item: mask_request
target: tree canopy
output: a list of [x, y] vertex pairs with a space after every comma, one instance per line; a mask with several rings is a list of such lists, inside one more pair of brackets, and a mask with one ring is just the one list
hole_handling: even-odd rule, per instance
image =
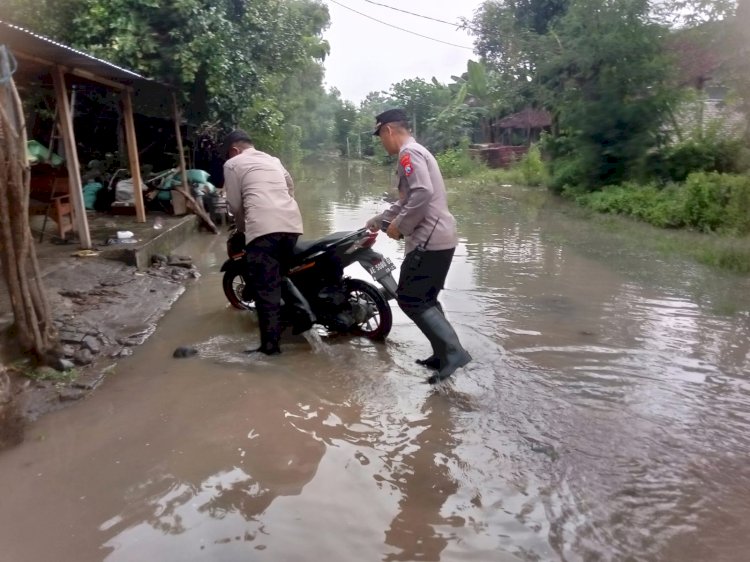
[[286, 140], [318, 142], [321, 132], [307, 122], [307, 116], [326, 96], [322, 86], [324, 60], [330, 48], [321, 35], [330, 23], [326, 5], [316, 0], [171, 0], [167, 2], [152, 0], [42, 0], [32, 3], [21, 0], [8, 0], [1, 9], [0, 16], [115, 63], [174, 86], [185, 104], [187, 117], [194, 123], [214, 123], [224, 128], [242, 126], [251, 129], [261, 145], [279, 150]]
[[330, 20], [323, 0], [96, 0], [7, 0], [0, 9], [0, 17], [21, 24], [175, 86], [181, 94], [189, 120], [225, 129], [239, 125], [252, 130], [260, 146], [279, 152], [338, 149], [342, 154], [376, 155], [380, 149], [370, 134], [374, 116], [388, 107], [404, 107], [420, 140], [437, 152], [487, 138], [491, 120], [526, 108], [545, 109], [554, 117], [552, 129], [542, 143], [557, 187], [573, 183], [595, 189], [606, 183], [648, 176], [658, 155], [670, 142], [670, 132], [685, 86], [678, 78], [686, 56], [676, 57], [675, 38], [704, 35], [707, 29], [719, 30], [722, 48], [730, 54], [715, 65], [697, 55], [689, 63], [703, 76], [716, 66], [746, 115], [750, 113], [748, 56], [747, 5], [733, 0], [486, 0], [464, 27], [473, 34], [477, 61], [469, 61], [465, 72], [445, 84], [435, 79], [407, 78], [369, 95], [358, 106], [342, 99], [338, 90], [323, 90], [324, 62], [330, 48], [322, 36]]

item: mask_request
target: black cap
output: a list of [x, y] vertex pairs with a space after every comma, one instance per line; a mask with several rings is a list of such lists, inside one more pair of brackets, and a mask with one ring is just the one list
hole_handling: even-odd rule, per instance
[[226, 135], [221, 146], [221, 155], [225, 157], [227, 156], [229, 150], [235, 143], [244, 142], [252, 144], [252, 141], [248, 133], [243, 130], [239, 129], [235, 129]]
[[387, 123], [396, 122], [404, 122], [408, 123], [408, 117], [406, 112], [403, 109], [397, 108], [393, 109], [387, 110], [376, 116], [376, 127], [372, 134], [376, 136], [379, 135], [381, 126]]

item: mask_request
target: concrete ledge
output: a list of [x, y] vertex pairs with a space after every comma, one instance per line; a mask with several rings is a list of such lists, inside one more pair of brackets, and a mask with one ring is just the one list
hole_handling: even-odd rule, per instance
[[129, 225], [127, 229], [133, 231], [137, 242], [133, 244], [113, 244], [101, 248], [101, 257], [123, 262], [142, 270], [149, 268], [151, 264], [151, 257], [156, 254], [169, 255], [172, 250], [184, 242], [198, 229], [199, 219], [193, 215], [182, 216], [169, 221], [165, 221], [162, 229], [156, 230], [150, 225]]

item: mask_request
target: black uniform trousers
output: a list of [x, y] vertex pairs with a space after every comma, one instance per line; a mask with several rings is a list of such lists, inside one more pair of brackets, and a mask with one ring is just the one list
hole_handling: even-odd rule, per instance
[[434, 306], [440, 306], [438, 302], [438, 296], [443, 287], [455, 252], [455, 248], [444, 250], [425, 250], [417, 248], [406, 255], [400, 269], [399, 282], [397, 292], [397, 300], [400, 307], [408, 316], [414, 317]]
[[261, 350], [268, 351], [277, 351], [281, 332], [281, 315], [282, 277], [287, 274], [293, 255], [293, 251], [299, 235], [288, 233], [271, 233], [254, 239], [246, 247], [246, 258], [254, 292], [253, 296], [256, 303], [261, 340]]

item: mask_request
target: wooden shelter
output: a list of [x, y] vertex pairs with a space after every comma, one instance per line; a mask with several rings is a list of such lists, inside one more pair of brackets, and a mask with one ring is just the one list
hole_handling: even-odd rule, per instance
[[493, 118], [487, 121], [488, 132], [483, 126], [483, 138], [491, 141], [470, 145], [470, 154], [481, 159], [493, 168], [506, 168], [511, 166], [527, 153], [531, 144], [539, 141], [542, 132], [551, 128], [551, 115], [546, 111], [527, 107], [521, 111], [499, 119]]
[[498, 131], [499, 140], [500, 144], [507, 146], [529, 146], [533, 143], [538, 141], [542, 132], [551, 128], [551, 116], [547, 111], [528, 107], [521, 111], [505, 117], [496, 122], [494, 126]]
[[16, 60], [15, 70], [19, 75], [36, 77], [45, 76], [51, 79], [55, 94], [57, 123], [64, 148], [67, 171], [67, 180], [75, 225], [70, 225], [77, 231], [81, 247], [88, 250], [92, 245], [84, 201], [77, 147], [69, 98], [70, 86], [76, 83], [95, 83], [115, 92], [120, 96], [130, 172], [133, 182], [136, 215], [135, 220], [142, 223], [146, 220], [140, 172], [139, 154], [133, 115], [135, 107], [148, 107], [150, 111], [166, 116], [172, 115], [176, 125], [183, 185], [187, 186], [186, 167], [181, 147], [182, 141], [180, 130], [181, 115], [173, 92], [165, 85], [13, 24], [0, 20], [0, 45], [5, 45]]

